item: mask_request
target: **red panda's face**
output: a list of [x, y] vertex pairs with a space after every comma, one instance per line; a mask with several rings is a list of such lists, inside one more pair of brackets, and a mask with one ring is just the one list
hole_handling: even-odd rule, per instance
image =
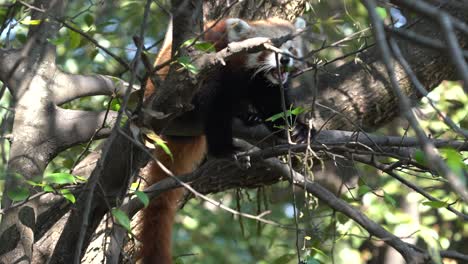
[[[302, 58], [303, 54], [303, 47], [301, 37], [297, 37], [286, 42], [280, 47], [281, 53], [277, 53], [267, 50], [261, 52], [248, 54], [243, 66], [254, 71], [254, 76], [257, 74], [263, 74], [271, 83], [275, 84], [284, 83], [288, 80], [290, 71], [295, 69], [300, 68], [302, 63], [298, 59]], [[240, 41], [250, 38], [257, 37], [276, 38], [295, 33], [305, 28], [305, 21], [301, 18], [296, 19], [294, 24], [284, 20], [276, 18], [272, 18], [265, 20], [253, 21], [247, 22], [237, 18], [231, 18], [226, 20], [226, 29], [228, 42]]]

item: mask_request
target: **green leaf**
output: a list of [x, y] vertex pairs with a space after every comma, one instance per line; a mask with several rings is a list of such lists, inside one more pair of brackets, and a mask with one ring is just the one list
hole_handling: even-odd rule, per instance
[[55, 192], [55, 190], [52, 186], [48, 185], [44, 185], [43, 187], [43, 191], [46, 192]]
[[328, 255], [324, 252], [321, 250], [315, 247], [311, 247], [312, 250], [314, 251], [318, 254], [324, 256], [322, 257], [327, 257], [328, 259]]
[[[289, 117], [293, 115], [296, 116], [306, 111], [305, 110], [305, 109], [301, 107], [297, 107], [291, 110], [287, 110], [286, 113], [286, 117]], [[273, 122], [279, 119], [281, 119], [285, 117], [284, 112], [283, 112], [276, 114], [266, 119], [266, 121], [269, 121]]]
[[266, 119], [266, 121], [270, 121], [273, 122], [279, 119], [282, 119], [284, 117], [284, 113], [282, 112], [277, 114], [276, 114]]
[[160, 138], [157, 138], [155, 141], [156, 144], [163, 149], [164, 152], [171, 157], [171, 160], [173, 160], [173, 156], [172, 153], [167, 145], [165, 141]]
[[94, 24], [94, 17], [90, 14], [89, 13], [85, 15], [84, 20], [87, 26], [90, 26]]
[[70, 191], [71, 190], [65, 189], [61, 189], [60, 192], [63, 196], [63, 197], [69, 201], [74, 204], [76, 202], [76, 198], [75, 197]]
[[24, 25], [28, 25], [35, 26], [40, 24], [41, 22], [41, 20], [21, 20], [20, 23]]
[[177, 62], [184, 68], [189, 71], [193, 74], [198, 74], [199, 71], [197, 67], [191, 62], [191, 58], [187, 56], [184, 56], [177, 58]]
[[206, 42], [197, 42], [194, 46], [195, 49], [198, 50], [205, 52], [214, 52], [216, 51], [214, 45], [212, 43]]
[[46, 183], [55, 184], [72, 184], [76, 183], [75, 177], [71, 174], [67, 173], [53, 173], [44, 176], [44, 180]]
[[165, 153], [170, 156], [173, 161], [173, 157], [172, 153], [164, 140], [162, 139], [156, 134], [151, 130], [146, 130], [148, 131], [144, 131], [145, 136], [148, 138], [158, 146], [162, 148]]
[[26, 43], [27, 38], [25, 34], [22, 34], [20, 33], [16, 35], [16, 39], [21, 43], [23, 44]]
[[441, 201], [428, 201], [421, 203], [424, 205], [429, 206], [436, 209], [446, 207], [448, 206], [448, 203]]
[[297, 107], [291, 110], [291, 114], [296, 116], [300, 114], [305, 112], [306, 111], [305, 108], [301, 107]]
[[145, 208], [148, 206], [149, 202], [149, 198], [147, 194], [141, 191], [135, 191], [135, 194], [139, 200], [143, 203]]
[[82, 182], [86, 182], [87, 180], [87, 179], [81, 176], [74, 175], [75, 179], [78, 181]]
[[185, 41], [181, 44], [181, 47], [187, 47], [191, 45], [192, 45], [195, 40], [195, 38], [190, 38], [192, 39], [189, 39]]
[[74, 49], [78, 47], [79, 47], [81, 40], [81, 35], [78, 33], [72, 30], [68, 30], [69, 38], [70, 49]]
[[6, 15], [8, 9], [6, 8], [8, 7], [0, 7], [0, 21], [3, 21], [4, 20], [4, 16]]
[[384, 19], [387, 18], [388, 14], [387, 16], [387, 12], [385, 8], [381, 7], [377, 7], [376, 10], [377, 14], [382, 18], [380, 19]]
[[372, 190], [369, 186], [365, 185], [363, 185], [359, 187], [358, 191], [358, 195], [362, 196], [363, 195], [372, 191]]
[[414, 154], [414, 158], [416, 161], [418, 163], [425, 166], [427, 165], [426, 156], [425, 158], [425, 153], [421, 150], [417, 149], [419, 150], [416, 150]]
[[42, 187], [46, 184], [36, 182], [34, 181], [26, 180], [26, 183], [34, 187]]
[[464, 175], [464, 171], [468, 168], [467, 167], [464, 162], [463, 157], [460, 153], [453, 149], [442, 149], [441, 152], [442, 154], [446, 159], [447, 166], [455, 173], [456, 173], [459, 177], [465, 186], [466, 184], [466, 179]]
[[126, 213], [119, 209], [114, 208], [114, 209], [111, 210], [111, 212], [115, 219], [117, 223], [130, 232], [131, 230], [130, 224], [130, 220]]
[[115, 99], [111, 101], [111, 110], [115, 111], [119, 111], [121, 107], [120, 101]]
[[138, 182], [133, 182], [130, 186], [130, 190], [133, 191], [139, 190], [138, 189], [140, 185], [140, 183]]
[[388, 203], [389, 203], [394, 207], [398, 206], [397, 205], [397, 203], [395, 199], [390, 195], [386, 193], [384, 193], [384, 200]]
[[7, 195], [11, 200], [15, 202], [22, 201], [26, 200], [29, 196], [30, 195], [29, 190], [28, 188], [20, 186], [17, 186], [10, 189], [7, 191]]

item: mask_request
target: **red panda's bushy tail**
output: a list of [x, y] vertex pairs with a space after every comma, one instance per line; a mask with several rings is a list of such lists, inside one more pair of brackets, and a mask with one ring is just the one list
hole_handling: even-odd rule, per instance
[[[143, 263], [160, 264], [172, 264], [171, 244], [172, 230], [173, 223], [179, 200], [183, 197], [183, 188], [178, 188], [166, 192], [151, 201], [148, 207], [144, 209], [143, 214], [139, 237], [142, 246], [139, 256]], [[174, 138], [165, 138], [167, 145], [173, 154], [173, 160], [161, 149], [157, 149], [154, 154], [156, 159], [166, 166], [174, 175], [179, 175], [192, 172], [201, 163], [204, 158], [206, 150], [206, 141], [204, 136], [198, 136], [196, 137]], [[150, 185], [163, 179], [169, 176], [153, 161], [150, 168], [149, 175], [146, 176], [147, 184]]]

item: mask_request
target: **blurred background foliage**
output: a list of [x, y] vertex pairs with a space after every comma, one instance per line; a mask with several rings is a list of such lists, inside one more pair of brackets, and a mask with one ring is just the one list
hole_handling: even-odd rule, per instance
[[[185, 204], [182, 212], [178, 214], [174, 237], [177, 263], [297, 263], [297, 250], [308, 263], [362, 263], [380, 261], [383, 256], [384, 242], [369, 237], [366, 231], [344, 216], [331, 210], [312, 197], [299, 190], [293, 191], [288, 183], [281, 183], [254, 190], [234, 190], [212, 196], [225, 204], [249, 214], [268, 212], [264, 217], [279, 223], [282, 227], [262, 223], [232, 215], [204, 201], [193, 199]], [[413, 233], [399, 234], [398, 230], [408, 226], [413, 228], [419, 246], [435, 250], [452, 249], [468, 254], [468, 225], [438, 204], [428, 204], [426, 199], [405, 187], [387, 175], [365, 165], [355, 164], [360, 176], [359, 186], [345, 192], [344, 199], [392, 232], [404, 236], [409, 236]], [[303, 17], [309, 22], [312, 33], [327, 37], [326, 41], [314, 39], [309, 42], [308, 49], [313, 52], [310, 61], [321, 65], [372, 44], [366, 10], [359, 1], [343, 0], [320, 1], [309, 0]], [[80, 29], [110, 51], [128, 62], [132, 61], [136, 49], [131, 37], [137, 34], [143, 16], [144, 2], [127, 0], [105, 1], [70, 1], [66, 19], [72, 26]], [[58, 37], [49, 41], [57, 46], [58, 66], [70, 73], [111, 75], [128, 80], [129, 72], [124, 71], [121, 65], [81, 35], [63, 26]], [[457, 82], [444, 82], [429, 95], [439, 108], [464, 129], [468, 128], [468, 98]], [[1, 48], [19, 48], [25, 41], [30, 19], [28, 10], [20, 4], [15, 5], [16, 14], [13, 18], [7, 17], [9, 7], [13, 1], [0, 1], [0, 21], [5, 27], [0, 38]], [[158, 2], [164, 7], [168, 7], [168, 1], [154, 1], [145, 36], [146, 53], [152, 59], [157, 52], [164, 35], [168, 19], [167, 13], [154, 2]], [[396, 172], [446, 203], [456, 202], [457, 198], [447, 187], [443, 179], [426, 173], [404, 170]], [[9, 145], [8, 137], [13, 117], [11, 95], [5, 90], [0, 99], [1, 140], [0, 145], [0, 192], [1, 196]], [[450, 139], [458, 137], [438, 117], [426, 98], [415, 106], [423, 126], [432, 137]], [[48, 166], [47, 173], [68, 172], [85, 148], [82, 144], [63, 152]], [[105, 96], [94, 96], [73, 101], [64, 107], [76, 109], [103, 110], [110, 104], [112, 109], [118, 109], [120, 103]], [[397, 119], [391, 124], [377, 132], [388, 135], [414, 135], [404, 120]], [[352, 55], [327, 65], [325, 69], [332, 72], [334, 67], [351, 60], [358, 60], [358, 56]], [[463, 208], [457, 203], [452, 206], [461, 211], [468, 212], [468, 208]], [[466, 167], [468, 155], [464, 153], [461, 157]], [[387, 18], [387, 10], [383, 9], [378, 13]], [[98, 144], [94, 142], [88, 152], [93, 151]], [[144, 70], [141, 66], [139, 75], [144, 76]]]

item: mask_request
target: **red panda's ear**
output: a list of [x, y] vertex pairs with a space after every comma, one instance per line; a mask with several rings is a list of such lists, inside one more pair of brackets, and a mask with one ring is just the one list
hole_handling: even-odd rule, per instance
[[230, 19], [226, 19], [226, 29], [228, 38], [228, 42], [231, 42], [243, 40], [249, 38], [250, 35], [252, 30], [251, 26], [245, 21], [241, 19], [237, 18], [228, 18]]
[[305, 29], [307, 25], [306, 21], [302, 18], [301, 17], [297, 17], [294, 22], [294, 27], [295, 25], [296, 30], [303, 30]]

